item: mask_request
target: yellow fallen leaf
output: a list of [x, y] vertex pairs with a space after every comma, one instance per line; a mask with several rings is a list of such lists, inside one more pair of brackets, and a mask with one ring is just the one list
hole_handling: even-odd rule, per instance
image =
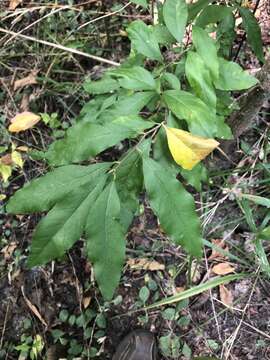
[[0, 162], [0, 174], [2, 177], [4, 181], [5, 183], [11, 175], [12, 171], [12, 167], [10, 165], [6, 165]]
[[23, 160], [21, 154], [17, 151], [13, 151], [11, 154], [12, 159], [13, 163], [21, 168], [23, 167]]
[[12, 119], [11, 120], [11, 124], [8, 129], [11, 132], [18, 132], [26, 130], [33, 127], [35, 124], [39, 122], [41, 118], [40, 116], [30, 112], [23, 112], [19, 114], [18, 114]]
[[129, 259], [127, 262], [131, 269], [137, 270], [140, 269], [152, 271], [164, 270], [165, 269], [165, 265], [158, 262], [154, 260], [150, 260], [143, 258], [139, 258], [141, 259]]
[[193, 135], [186, 131], [174, 128], [165, 127], [168, 143], [169, 148], [172, 155], [177, 164], [181, 166], [186, 170], [190, 170], [199, 162], [203, 159], [216, 148], [220, 144], [215, 140]]
[[220, 299], [226, 306], [231, 307], [232, 307], [233, 303], [233, 296], [231, 291], [222, 284], [220, 286], [219, 284]]
[[6, 195], [4, 194], [0, 194], [0, 201], [2, 201], [6, 199]]
[[30, 149], [26, 146], [19, 146], [15, 149], [22, 152], [28, 152], [29, 150]]
[[233, 267], [228, 263], [220, 263], [212, 267], [212, 272], [218, 275], [224, 275], [232, 273], [235, 271], [235, 268]]

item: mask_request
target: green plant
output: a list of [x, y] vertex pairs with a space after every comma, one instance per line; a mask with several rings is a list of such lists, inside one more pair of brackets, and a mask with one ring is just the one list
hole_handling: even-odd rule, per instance
[[[147, 25], [139, 19], [128, 25], [127, 31], [131, 44], [131, 55], [120, 67], [107, 71], [101, 80], [84, 82], [84, 90], [93, 97], [84, 105], [75, 125], [68, 129], [64, 138], [51, 144], [45, 156], [50, 166], [56, 168], [44, 176], [28, 184], [11, 198], [7, 207], [8, 212], [21, 214], [48, 211], [47, 215], [38, 225], [34, 234], [28, 264], [30, 266], [40, 265], [62, 256], [84, 233], [86, 240], [86, 253], [93, 265], [96, 279], [105, 299], [111, 299], [118, 284], [125, 255], [125, 235], [139, 206], [139, 195], [145, 188], [150, 205], [159, 219], [162, 227], [174, 242], [196, 258], [201, 256], [203, 243], [200, 233], [200, 225], [193, 198], [176, 176], [180, 173], [187, 182], [198, 188], [205, 177], [205, 168], [199, 163], [217, 144], [212, 138], [229, 139], [233, 135], [224, 121], [234, 107], [230, 91], [247, 89], [257, 84], [257, 80], [244, 71], [238, 64], [227, 60], [234, 38], [234, 15], [237, 9], [245, 17], [244, 26], [253, 49], [262, 61], [261, 43], [258, 26], [249, 10], [239, 8], [237, 4], [231, 6], [219, 5], [209, 5], [210, 1], [200, 0], [189, 7], [184, 0], [168, 0], [158, 7], [159, 23], [154, 25]], [[116, 145], [116, 151], [111, 158], [118, 158], [121, 152], [121, 159], [106, 163], [106, 150]], [[192, 44], [186, 37], [183, 45], [183, 37], [189, 23], [193, 23]], [[166, 61], [167, 52], [173, 53], [177, 60]], [[218, 39], [213, 40], [209, 34], [215, 30]], [[146, 6], [146, 1], [134, 1], [140, 5]], [[90, 159], [90, 165], [77, 165]], [[251, 26], [257, 36], [250, 36]], [[143, 301], [147, 300], [144, 294]]]

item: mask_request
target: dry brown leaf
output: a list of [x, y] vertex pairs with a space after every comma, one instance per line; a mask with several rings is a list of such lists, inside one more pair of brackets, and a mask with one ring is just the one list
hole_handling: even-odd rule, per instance
[[11, 243], [2, 248], [2, 250], [0, 251], [3, 255], [5, 260], [9, 260], [11, 257], [14, 251], [17, 247], [17, 244], [15, 242], [11, 242]]
[[14, 86], [14, 91], [15, 91], [20, 88], [30, 85], [37, 84], [37, 80], [36, 77], [37, 73], [36, 71], [31, 73], [26, 77], [15, 81]]
[[28, 152], [29, 151], [29, 147], [25, 146], [20, 146], [15, 149], [22, 152]]
[[233, 306], [233, 296], [231, 291], [222, 284], [222, 285], [219, 286], [220, 295], [220, 299], [226, 306], [231, 307]]
[[[223, 239], [212, 239], [213, 246], [214, 245], [215, 245], [228, 252], [229, 251], [228, 247]], [[216, 251], [213, 247], [212, 252], [208, 260], [219, 259], [227, 259], [227, 257], [222, 254], [222, 253], [217, 250]]]
[[224, 275], [232, 273], [235, 271], [235, 268], [233, 267], [228, 263], [220, 263], [214, 266], [213, 265], [212, 272], [215, 274], [220, 275]]
[[11, 154], [7, 154], [3, 156], [0, 158], [0, 163], [4, 164], [5, 165], [12, 165], [12, 163], [13, 163]]
[[33, 304], [31, 302], [26, 296], [24, 292], [24, 288], [22, 285], [21, 289], [24, 299], [26, 303], [29, 308], [33, 313], [41, 322], [47, 329], [48, 327], [48, 325], [41, 315], [36, 306]]
[[89, 306], [91, 301], [91, 297], [87, 296], [83, 298], [83, 305], [85, 309]]
[[9, 10], [15, 10], [20, 3], [22, 3], [22, 0], [10, 0], [9, 3]]
[[138, 270], [140, 269], [152, 271], [164, 270], [165, 269], [165, 265], [153, 260], [153, 261], [143, 258], [139, 258], [141, 259], [129, 259], [127, 262], [127, 263], [131, 269]]
[[19, 114], [18, 114], [13, 118], [11, 120], [11, 124], [8, 129], [11, 132], [18, 132], [26, 130], [33, 127], [35, 124], [39, 122], [41, 118], [40, 116], [30, 112], [23, 112]]

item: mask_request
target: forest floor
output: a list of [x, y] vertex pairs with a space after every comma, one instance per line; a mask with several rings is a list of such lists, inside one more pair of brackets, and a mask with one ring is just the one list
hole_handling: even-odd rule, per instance
[[[155, 334], [159, 345], [160, 359], [188, 359], [195, 355], [216, 356], [222, 359], [249, 360], [270, 359], [270, 281], [262, 272], [255, 252], [253, 224], [259, 226], [268, 222], [270, 210], [229, 196], [228, 189], [241, 185], [250, 193], [270, 198], [269, 140], [270, 106], [266, 103], [251, 129], [235, 145], [234, 153], [218, 161], [214, 158], [208, 162], [209, 177], [200, 194], [195, 194], [197, 207], [202, 221], [204, 238], [234, 255], [234, 259], [229, 259], [219, 252], [206, 248], [202, 262], [190, 264], [181, 249], [171, 244], [164, 234], [143, 195], [140, 211], [129, 231], [126, 262], [117, 294], [112, 302], [105, 304], [94, 284], [91, 266], [83, 254], [83, 242], [79, 241], [63, 259], [41, 267], [27, 269], [26, 262], [32, 233], [41, 215], [11, 216], [5, 212], [5, 202], [16, 190], [31, 179], [46, 173], [47, 165], [35, 156], [34, 150], [44, 151], [55, 138], [61, 137], [89, 97], [81, 87], [86, 78], [98, 78], [108, 66], [97, 63], [85, 56], [78, 55], [50, 46], [0, 32], [0, 158], [10, 161], [10, 152], [17, 148], [23, 159], [23, 168], [15, 167], [7, 182], [0, 181], [0, 359], [81, 359], [111, 359], [116, 346], [126, 333], [135, 328], [149, 329]], [[19, 33], [120, 62], [129, 54], [129, 42], [124, 31], [129, 22], [138, 18], [151, 22], [151, 15], [136, 5], [121, 1], [74, 0], [53, 2], [48, 0], [38, 3], [27, 0], [0, 1], [0, 27]], [[245, 278], [166, 307], [157, 307], [150, 311], [139, 310], [146, 304], [152, 304], [163, 298], [204, 282], [210, 277], [214, 265], [229, 262], [236, 272], [253, 272], [255, 276]], [[36, 128], [14, 135], [7, 131], [10, 119], [19, 112], [26, 111], [47, 114]], [[270, 8], [268, 0], [263, 0], [256, 14], [260, 22], [266, 51], [270, 50]], [[237, 61], [253, 72], [261, 68], [244, 41]], [[234, 49], [239, 46], [243, 35], [240, 31]], [[265, 254], [270, 254], [269, 242], [264, 244]], [[187, 276], [189, 266], [192, 270], [192, 276]]]

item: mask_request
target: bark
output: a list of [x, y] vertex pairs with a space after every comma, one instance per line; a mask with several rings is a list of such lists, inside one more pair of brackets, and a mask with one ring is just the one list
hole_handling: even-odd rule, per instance
[[239, 137], [246, 131], [250, 128], [254, 119], [258, 114], [262, 107], [265, 101], [270, 99], [270, 56], [268, 58], [263, 66], [256, 76], [260, 82], [259, 84], [246, 93], [245, 93], [238, 98], [238, 103], [239, 109], [233, 112], [230, 116], [227, 122], [231, 128], [235, 139]]

